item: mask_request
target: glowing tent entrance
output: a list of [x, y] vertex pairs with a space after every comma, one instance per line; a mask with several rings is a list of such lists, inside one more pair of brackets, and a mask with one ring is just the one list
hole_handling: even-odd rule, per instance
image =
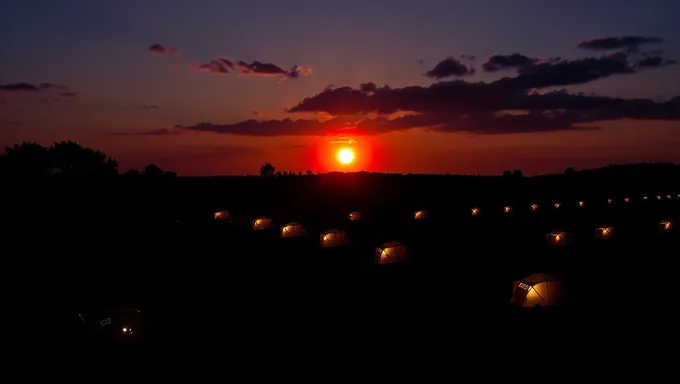
[[328, 248], [346, 245], [350, 244], [347, 234], [343, 231], [333, 229], [327, 231], [320, 235], [320, 248]]
[[393, 241], [384, 244], [376, 249], [376, 264], [381, 264], [402, 263], [408, 260], [408, 255], [407, 248], [405, 245], [395, 241]]
[[281, 238], [299, 237], [304, 235], [304, 229], [302, 225], [302, 224], [292, 222], [285, 225], [281, 228]]
[[253, 221], [253, 230], [264, 230], [273, 228], [274, 224], [272, 219], [267, 217], [260, 217], [254, 220]]
[[562, 282], [547, 274], [535, 274], [514, 283], [511, 303], [523, 307], [535, 307], [556, 305], [560, 302], [562, 295]]

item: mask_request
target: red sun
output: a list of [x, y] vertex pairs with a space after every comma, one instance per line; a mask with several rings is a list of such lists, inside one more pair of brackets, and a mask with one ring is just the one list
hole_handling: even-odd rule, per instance
[[341, 164], [348, 165], [354, 162], [355, 158], [355, 154], [353, 150], [348, 148], [342, 148], [344, 149], [340, 149], [337, 153], [337, 159]]

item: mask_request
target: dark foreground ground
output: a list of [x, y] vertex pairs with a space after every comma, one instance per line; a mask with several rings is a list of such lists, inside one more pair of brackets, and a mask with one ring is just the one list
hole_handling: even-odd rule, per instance
[[[83, 207], [83, 202], [58, 206], [59, 201], [11, 207], [7, 211], [5, 282], [16, 281], [12, 292], [18, 308], [27, 308], [22, 323], [31, 325], [36, 340], [60, 339], [50, 347], [64, 346], [84, 360], [105, 352], [121, 352], [147, 358], [214, 357], [217, 349], [237, 365], [237, 361], [303, 359], [308, 364], [329, 354], [364, 356], [377, 347], [381, 359], [396, 351], [418, 355], [440, 349], [469, 354], [522, 350], [531, 351], [551, 345], [584, 345], [671, 341], [677, 338], [674, 311], [679, 293], [676, 262], [680, 249], [677, 227], [680, 199], [645, 200], [634, 195], [632, 203], [590, 199], [583, 208], [573, 200], [564, 200], [558, 211], [545, 201], [537, 212], [530, 211], [528, 203], [513, 205], [513, 213], [503, 214], [504, 200], [485, 204], [479, 217], [471, 216], [469, 204], [430, 205], [430, 219], [414, 221], [410, 207], [391, 210], [378, 204], [363, 222], [350, 222], [345, 215], [351, 210], [329, 208], [297, 217], [270, 215], [279, 225], [294, 220], [305, 224], [306, 237], [282, 240], [278, 231], [254, 232], [250, 227], [251, 220], [265, 212], [236, 210], [231, 223], [213, 221], [210, 208], [173, 210], [149, 203], [145, 212], [136, 204], [101, 204]], [[111, 306], [137, 307], [144, 315], [144, 326], [136, 342], [119, 344], [86, 332], [78, 315], [90, 317]], [[565, 304], [552, 308], [511, 308], [512, 282], [535, 273], [549, 273], [564, 281]], [[406, 245], [412, 257], [410, 264], [374, 266], [375, 247], [393, 239]], [[346, 230], [353, 245], [334, 249], [319, 249], [319, 233], [330, 228]], [[547, 243], [546, 234], [556, 228], [568, 232], [567, 244], [559, 248]], [[595, 228], [606, 224], [614, 228], [613, 239], [596, 239]], [[661, 231], [660, 220], [672, 221], [672, 231]]]

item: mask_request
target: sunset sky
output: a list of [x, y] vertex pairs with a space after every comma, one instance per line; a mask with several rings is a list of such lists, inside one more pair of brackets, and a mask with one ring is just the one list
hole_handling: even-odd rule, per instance
[[[569, 1], [495, 0], [230, 1], [226, 0], [3, 0], [0, 4], [0, 139], [2, 147], [28, 140], [46, 145], [68, 139], [103, 151], [118, 160], [121, 172], [153, 163], [182, 175], [257, 174], [262, 163], [271, 162], [281, 170], [321, 172], [366, 170], [380, 172], [498, 174], [507, 169], [520, 168], [527, 174], [562, 172], [566, 167], [589, 168], [615, 163], [651, 161], [680, 162], [680, 36], [680, 0], [573, 0]], [[337, 149], [353, 147], [357, 161], [345, 166], [334, 159]]]

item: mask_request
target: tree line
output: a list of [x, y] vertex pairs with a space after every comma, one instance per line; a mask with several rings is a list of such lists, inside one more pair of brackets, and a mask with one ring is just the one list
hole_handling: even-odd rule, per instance
[[[6, 147], [0, 155], [0, 176], [7, 177], [37, 178], [54, 176], [103, 177], [109, 177], [119, 175], [118, 168], [118, 162], [101, 151], [85, 147], [73, 141], [56, 142], [49, 148], [36, 143], [27, 141], [22, 143]], [[125, 175], [130, 176], [137, 175], [151, 177], [174, 177], [175, 173], [164, 171], [155, 164], [150, 164], [141, 171], [135, 170], [128, 171]]]

